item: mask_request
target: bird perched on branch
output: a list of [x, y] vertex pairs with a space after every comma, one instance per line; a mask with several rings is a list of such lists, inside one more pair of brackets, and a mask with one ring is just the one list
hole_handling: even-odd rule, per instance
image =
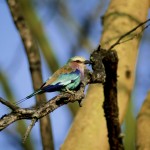
[[47, 92], [64, 91], [71, 93], [72, 91], [70, 90], [73, 90], [77, 88], [79, 84], [83, 81], [84, 77], [84, 71], [86, 68], [86, 64], [90, 64], [92, 63], [88, 60], [85, 60], [85, 58], [77, 56], [76, 56], [69, 59], [66, 65], [65, 65], [61, 68], [56, 71], [52, 76], [48, 78], [46, 82], [37, 90], [33, 93], [24, 98], [17, 102], [17, 104], [18, 104], [36, 95], [37, 94], [41, 94]]

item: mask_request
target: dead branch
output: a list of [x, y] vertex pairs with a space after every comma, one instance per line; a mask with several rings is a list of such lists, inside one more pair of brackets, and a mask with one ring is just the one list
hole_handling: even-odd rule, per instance
[[[120, 37], [115, 43], [110, 46], [111, 47], [107, 49], [110, 50], [111, 50], [116, 46], [122, 43], [127, 42], [125, 41], [121, 42], [121, 40], [125, 38], [125, 37], [129, 35], [140, 27], [141, 27], [146, 24], [146, 23], [150, 21], [150, 19], [147, 20], [139, 24], [135, 27], [121, 36]], [[147, 27], [143, 27], [142, 31], [140, 32], [142, 32], [150, 25], [145, 26]], [[127, 41], [131, 40], [135, 37], [128, 39]]]
[[35, 118], [37, 121], [43, 117], [50, 113], [59, 107], [66, 104], [70, 102], [81, 101], [84, 97], [84, 90], [86, 85], [90, 83], [94, 83], [95, 82], [91, 80], [91, 73], [89, 70], [85, 70], [85, 78], [82, 84], [80, 84], [79, 88], [72, 94], [65, 92], [61, 93], [57, 96], [56, 96], [48, 101], [48, 102], [41, 104], [38, 106], [31, 108], [21, 108], [13, 104], [8, 101], [7, 101], [2, 98], [0, 98], [0, 102], [12, 110], [12, 112], [8, 114], [6, 114], [0, 118], [0, 131], [1, 131], [7, 127], [7, 126], [16, 121], [23, 119], [27, 119], [31, 120]]
[[105, 97], [103, 106], [106, 120], [107, 125], [109, 142], [110, 146], [110, 150], [123, 150], [123, 144], [121, 136], [121, 129], [119, 121], [119, 111], [118, 107], [117, 90], [117, 75], [118, 59], [117, 52], [112, 50], [111, 52], [107, 54], [103, 61], [104, 63], [106, 74], [106, 81], [104, 84], [104, 97]]
[[108, 135], [110, 147], [111, 150], [117, 150], [115, 149], [122, 150], [123, 150], [123, 143], [121, 137], [120, 138], [121, 132], [121, 128], [119, 122], [119, 114], [117, 98], [117, 73], [118, 59], [117, 52], [113, 50], [112, 51], [108, 51], [104, 49], [101, 49], [100, 45], [97, 50], [94, 51], [91, 55], [91, 61], [95, 60], [92, 66], [93, 70], [95, 70], [95, 71], [92, 76], [92, 80], [93, 79], [98, 82], [101, 78], [98, 78], [102, 76], [103, 76], [105, 81], [104, 84], [104, 102], [103, 107], [104, 109], [107, 126], [108, 131]]
[[45, 116], [53, 111], [59, 107], [66, 104], [70, 102], [73, 102], [81, 100], [84, 98], [84, 89], [85, 87], [82, 83], [79, 90], [75, 92], [76, 93], [72, 95], [69, 93], [62, 93], [57, 96], [56, 96], [47, 102], [37, 107], [33, 108], [22, 108], [14, 106], [12, 107], [13, 104], [9, 104], [11, 103], [7, 101], [7, 102], [2, 98], [0, 98], [0, 102], [2, 103], [11, 109], [12, 109], [12, 112], [1, 117], [0, 120], [0, 131], [1, 131], [7, 127], [7, 126], [16, 121], [24, 119], [30, 119], [28, 120], [36, 119], [37, 121], [41, 118]]

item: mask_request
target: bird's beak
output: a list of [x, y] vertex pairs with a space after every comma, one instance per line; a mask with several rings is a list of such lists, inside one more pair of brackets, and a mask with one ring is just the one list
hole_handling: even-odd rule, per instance
[[86, 61], [85, 59], [84, 64], [92, 64], [91, 61], [87, 60]]

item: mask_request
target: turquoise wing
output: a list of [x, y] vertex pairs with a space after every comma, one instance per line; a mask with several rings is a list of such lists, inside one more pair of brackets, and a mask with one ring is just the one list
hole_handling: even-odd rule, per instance
[[80, 83], [81, 79], [80, 80], [81, 74], [80, 72], [77, 68], [76, 70], [70, 73], [60, 74], [56, 80], [49, 85], [45, 86], [44, 86], [40, 89], [44, 91], [44, 92], [48, 92], [61, 91], [67, 89], [65, 88], [70, 89], [71, 89], [71, 90], [76, 88]]

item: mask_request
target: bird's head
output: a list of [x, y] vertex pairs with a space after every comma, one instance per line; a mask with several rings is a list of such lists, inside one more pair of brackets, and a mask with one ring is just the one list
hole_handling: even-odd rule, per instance
[[76, 63], [80, 65], [82, 65], [91, 64], [91, 63], [88, 59], [87, 61], [84, 57], [78, 56], [77, 56], [70, 58], [68, 61], [68, 63]]
[[67, 64], [73, 68], [76, 68], [83, 71], [86, 67], [86, 64], [90, 64], [92, 63], [88, 60], [87, 60], [84, 58], [80, 56], [76, 56], [74, 57], [73, 57], [69, 59]]

